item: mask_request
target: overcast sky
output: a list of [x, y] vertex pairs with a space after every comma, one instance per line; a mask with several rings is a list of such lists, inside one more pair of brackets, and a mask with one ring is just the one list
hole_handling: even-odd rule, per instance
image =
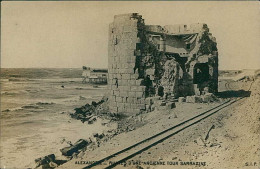
[[80, 68], [84, 65], [92, 67], [98, 67], [103, 68], [107, 67], [108, 24], [112, 22], [114, 15], [125, 13], [137, 13], [142, 14], [146, 24], [165, 25], [177, 24], [204, 23], [208, 24], [210, 31], [216, 38], [218, 43], [219, 57], [219, 69], [226, 69], [260, 68], [260, 9], [259, 2], [237, 2], [233, 1], [229, 2], [219, 2], [213, 1], [209, 2], [150, 2], [146, 1], [142, 2], [94, 2], [82, 1], [72, 2], [67, 1], [59, 2], [55, 1], [49, 2], [28, 2], [2, 2], [1, 19], [1, 67], [23, 67], [28, 68], [32, 67], [67, 68]]

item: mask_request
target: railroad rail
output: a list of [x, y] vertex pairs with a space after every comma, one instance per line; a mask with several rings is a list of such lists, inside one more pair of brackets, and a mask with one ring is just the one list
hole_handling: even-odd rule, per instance
[[[189, 119], [171, 127], [143, 140], [115, 153], [97, 161], [83, 168], [83, 169], [96, 168], [101, 168], [110, 169], [115, 167], [118, 165], [123, 164], [128, 160], [143, 152], [160, 143], [171, 137], [192, 126], [202, 121], [215, 114], [221, 110], [239, 101], [244, 99], [246, 97], [238, 97], [240, 98], [230, 99], [219, 105], [204, 112]], [[250, 91], [253, 81], [249, 87], [248, 91]], [[230, 89], [229, 85], [227, 85], [229, 89], [230, 91]], [[111, 160], [113, 163], [109, 163]]]

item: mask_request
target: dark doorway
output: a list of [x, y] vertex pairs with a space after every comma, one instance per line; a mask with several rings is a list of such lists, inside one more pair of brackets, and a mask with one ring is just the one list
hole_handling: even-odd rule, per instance
[[193, 83], [196, 84], [200, 84], [209, 80], [209, 67], [207, 63], [197, 63], [194, 67], [193, 72], [194, 70], [193, 75]]

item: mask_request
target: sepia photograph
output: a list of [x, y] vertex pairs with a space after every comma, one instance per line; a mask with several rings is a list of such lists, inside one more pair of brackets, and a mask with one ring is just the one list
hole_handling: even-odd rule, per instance
[[1, 8], [0, 107], [0, 169], [123, 169], [260, 169], [260, 9], [260, 1], [1, 1]]

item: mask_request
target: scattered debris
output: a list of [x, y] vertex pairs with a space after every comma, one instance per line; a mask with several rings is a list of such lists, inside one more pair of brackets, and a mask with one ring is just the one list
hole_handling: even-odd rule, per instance
[[208, 140], [210, 131], [213, 129], [215, 129], [215, 125], [212, 125], [207, 133], [207, 136], [206, 134], [205, 140]]
[[72, 156], [74, 152], [75, 153], [76, 153], [81, 149], [87, 146], [88, 145], [88, 141], [86, 140], [81, 139], [79, 140], [75, 143], [75, 144], [68, 147], [65, 147], [60, 150], [62, 153], [62, 155], [67, 156]]
[[87, 120], [88, 124], [93, 124], [97, 119], [97, 115], [109, 114], [108, 113], [107, 101], [106, 103], [104, 98], [101, 101], [97, 102], [94, 101], [90, 104], [86, 104], [86, 105], [79, 108], [75, 108], [75, 113], [71, 113], [70, 116], [75, 119], [80, 120], [84, 123], [85, 122], [86, 122]]
[[55, 168], [64, 163], [68, 161], [66, 160], [60, 160], [56, 159], [55, 155], [53, 154], [52, 154], [39, 158], [35, 159], [36, 167], [36, 168], [49, 169]]
[[96, 138], [101, 139], [105, 136], [104, 133], [100, 134], [96, 133], [93, 133], [93, 136]]
[[220, 100], [212, 93], [206, 93], [206, 94], [201, 96], [202, 102], [207, 103], [214, 102]]
[[206, 145], [206, 144], [202, 138], [200, 137], [195, 140], [193, 141], [196, 143], [200, 146], [201, 146], [205, 147]]
[[186, 101], [185, 97], [179, 97], [178, 100], [179, 103], [185, 102]]
[[193, 96], [187, 96], [186, 98], [186, 102], [189, 103], [201, 103], [202, 101], [201, 97], [195, 95]]
[[79, 100], [86, 100], [86, 97], [80, 96], [79, 95]]

